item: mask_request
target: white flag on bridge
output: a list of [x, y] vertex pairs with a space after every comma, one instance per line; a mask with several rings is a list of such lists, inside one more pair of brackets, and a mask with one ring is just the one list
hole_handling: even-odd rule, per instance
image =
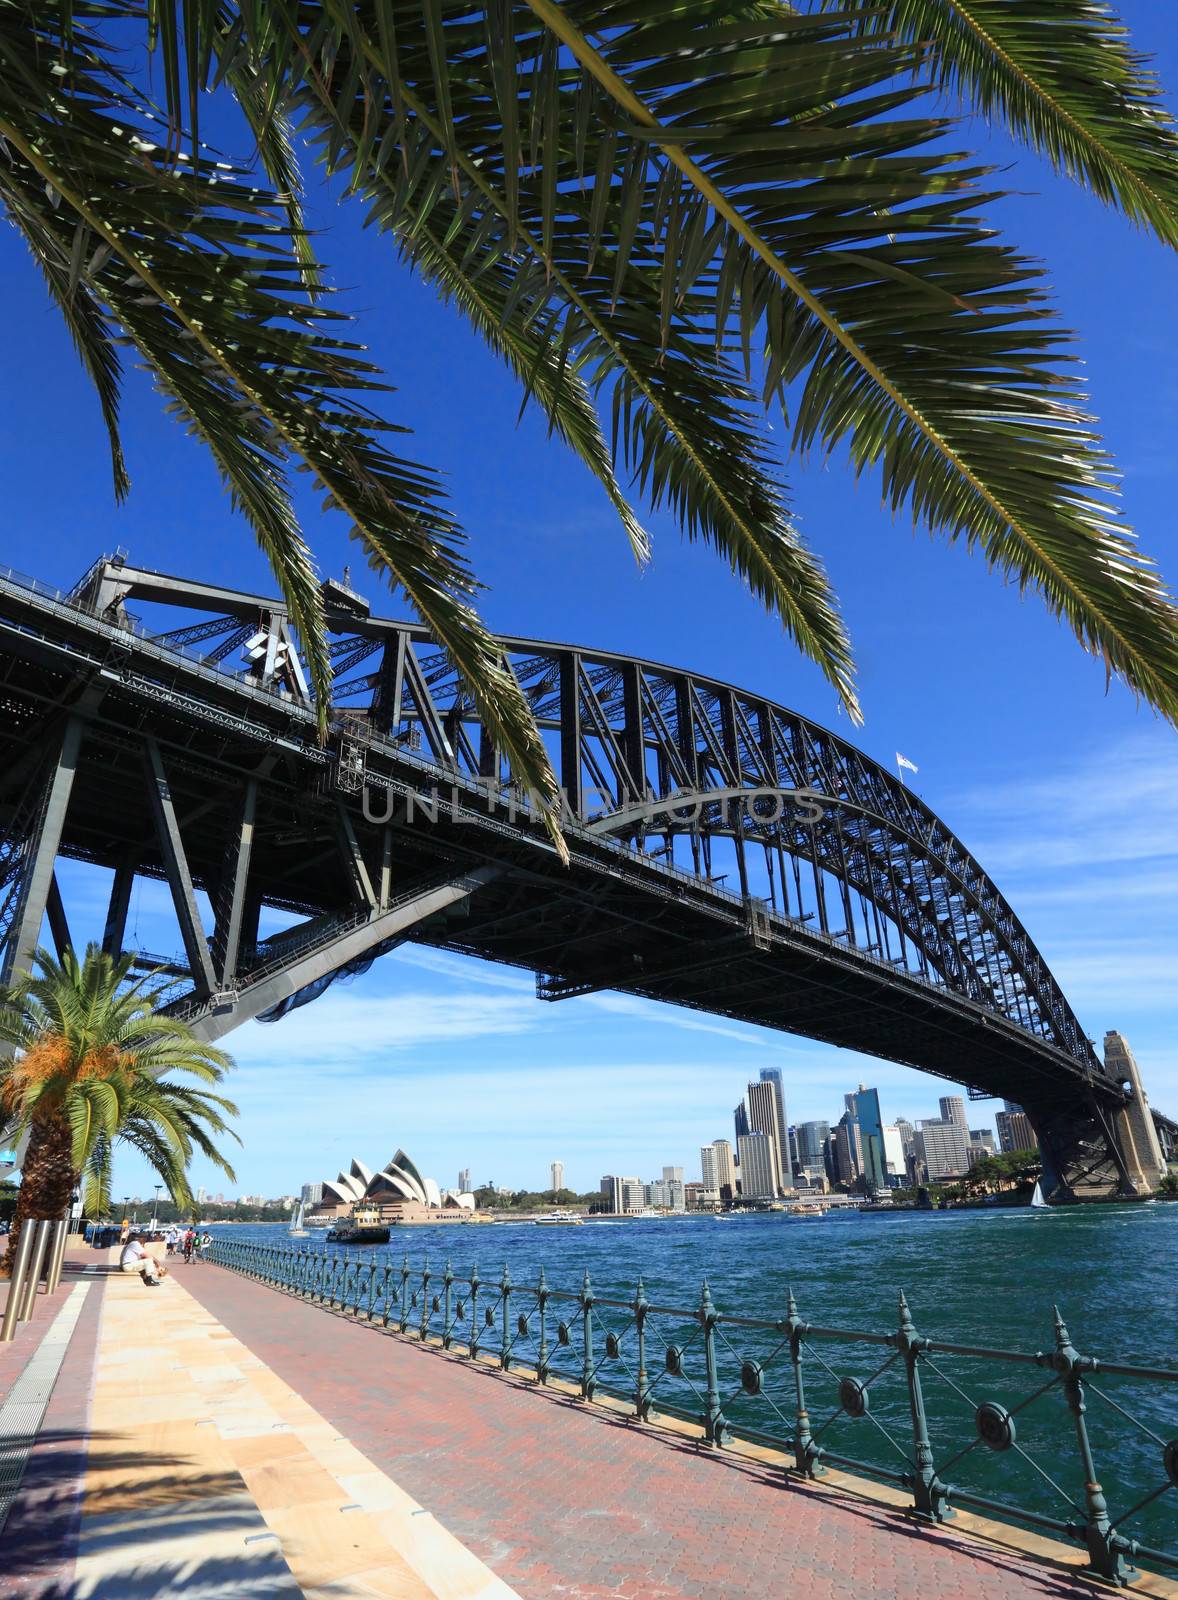
[[897, 766], [902, 778], [902, 771], [906, 769], [916, 773], [919, 771], [918, 766], [897, 751], [896, 756]]

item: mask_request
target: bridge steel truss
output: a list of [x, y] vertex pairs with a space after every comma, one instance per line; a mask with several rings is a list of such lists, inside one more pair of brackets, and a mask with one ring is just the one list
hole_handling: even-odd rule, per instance
[[[531, 798], [517, 792], [451, 665], [420, 625], [375, 617], [347, 586], [325, 583], [335, 680], [330, 736], [321, 744], [289, 621], [278, 601], [158, 574], [103, 558], [67, 596], [9, 573], [0, 586], [0, 977], [26, 968], [46, 920], [59, 947], [70, 939], [55, 863], [64, 856], [112, 869], [104, 946], [126, 950], [132, 889], [139, 876], [166, 881], [181, 932], [183, 954], [136, 956], [175, 981], [172, 1007], [209, 1038], [256, 1017], [272, 1021], [407, 939], [531, 969], [546, 1001], [614, 989], [807, 1036], [919, 1068], [1026, 1108], [1058, 1199], [1122, 1192], [1133, 1186], [1119, 1134], [1127, 1090], [1107, 1071], [1025, 928], [977, 861], [916, 794], [844, 739], [764, 697], [688, 672], [608, 652], [504, 637], [503, 653], [534, 708], [561, 783], [570, 865], [561, 864]], [[294, 926], [263, 935], [263, 908], [298, 917]], [[1156, 1118], [1167, 1147], [1178, 1129]]]

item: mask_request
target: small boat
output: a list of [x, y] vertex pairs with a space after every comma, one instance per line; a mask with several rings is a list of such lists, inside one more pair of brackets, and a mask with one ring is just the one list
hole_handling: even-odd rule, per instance
[[1030, 1202], [1030, 1206], [1035, 1209], [1042, 1208], [1046, 1208], [1047, 1204], [1044, 1198], [1040, 1182], [1036, 1181]]
[[288, 1233], [290, 1237], [306, 1237], [308, 1232], [303, 1224], [304, 1206], [301, 1199], [297, 1204]]

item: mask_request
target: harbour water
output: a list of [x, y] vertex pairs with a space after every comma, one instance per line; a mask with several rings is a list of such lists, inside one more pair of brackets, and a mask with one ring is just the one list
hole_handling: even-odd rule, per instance
[[[447, 1258], [461, 1281], [477, 1267], [482, 1286], [473, 1318], [465, 1284], [454, 1286], [454, 1305], [466, 1315], [454, 1338], [463, 1345], [477, 1327], [480, 1350], [497, 1351], [504, 1332], [497, 1284], [505, 1266], [514, 1285], [508, 1321], [516, 1361], [534, 1360], [536, 1318], [517, 1336], [517, 1318], [535, 1305], [523, 1291], [543, 1268], [549, 1289], [577, 1291], [588, 1269], [595, 1296], [629, 1302], [639, 1276], [653, 1305], [692, 1310], [706, 1276], [717, 1311], [732, 1317], [779, 1320], [791, 1286], [802, 1317], [815, 1326], [885, 1334], [896, 1330], [898, 1291], [904, 1289], [918, 1330], [935, 1341], [1033, 1353], [1052, 1349], [1057, 1305], [1078, 1350], [1106, 1361], [1155, 1368], [1178, 1368], [1178, 1203], [1152, 1205], [805, 1218], [779, 1214], [603, 1222], [556, 1229], [520, 1223], [404, 1228], [376, 1250], [325, 1245], [321, 1235], [290, 1241], [281, 1225], [244, 1225], [211, 1230], [225, 1238], [320, 1252], [352, 1260], [396, 1321], [401, 1308], [400, 1263], [409, 1256], [410, 1326], [439, 1331], [442, 1318], [433, 1305]], [[1084, 1499], [1073, 1424], [1060, 1384], [1029, 1400], [1052, 1376], [1041, 1368], [933, 1354], [937, 1365], [924, 1376], [934, 1454], [940, 1464], [974, 1443], [948, 1478], [973, 1492], [1015, 1501], [1040, 1515], [1068, 1518]], [[815, 1339], [806, 1356], [809, 1410], [828, 1450], [895, 1470], [910, 1445], [911, 1425], [902, 1363], [872, 1383], [869, 1417], [854, 1420], [839, 1411], [838, 1384], [842, 1377], [868, 1378], [890, 1358], [887, 1348]], [[1162, 1447], [1178, 1435], [1178, 1384], [1099, 1374], [1096, 1381], [1115, 1406], [1092, 1396], [1087, 1418], [1101, 1478], [1115, 1515], [1166, 1483]], [[788, 1351], [776, 1331], [722, 1324], [717, 1344], [723, 1407], [732, 1424], [789, 1438], [794, 1410]], [[648, 1359], [659, 1399], [699, 1414], [704, 1378], [696, 1325], [661, 1312], [650, 1319]], [[623, 1308], [599, 1304], [594, 1313], [597, 1358], [611, 1329], [622, 1337], [622, 1358], [600, 1363], [599, 1383], [625, 1396], [633, 1386], [633, 1321]], [[554, 1370], [576, 1379], [583, 1355], [575, 1302], [556, 1299], [548, 1311]], [[1178, 1549], [1178, 1488], [1170, 1488], [1125, 1530], [1155, 1548]], [[983, 1400], [1001, 1404], [1017, 1415], [1017, 1448], [999, 1453], [977, 1445], [973, 1408]], [[741, 1364], [751, 1357], [764, 1364], [763, 1392], [752, 1399], [740, 1387]], [[668, 1345], [684, 1349], [683, 1378], [669, 1379], [663, 1366]], [[427, 1255], [432, 1278], [423, 1294], [420, 1274]], [[571, 1327], [567, 1346], [556, 1339], [561, 1320]]]

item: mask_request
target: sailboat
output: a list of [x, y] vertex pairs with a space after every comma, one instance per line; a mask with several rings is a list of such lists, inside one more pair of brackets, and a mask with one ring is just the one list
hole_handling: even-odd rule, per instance
[[1035, 1184], [1030, 1202], [1031, 1208], [1046, 1208], [1047, 1204], [1042, 1193], [1041, 1183], [1037, 1180]]
[[304, 1210], [303, 1200], [299, 1199], [288, 1231], [290, 1237], [306, 1237], [308, 1230], [303, 1226]]

